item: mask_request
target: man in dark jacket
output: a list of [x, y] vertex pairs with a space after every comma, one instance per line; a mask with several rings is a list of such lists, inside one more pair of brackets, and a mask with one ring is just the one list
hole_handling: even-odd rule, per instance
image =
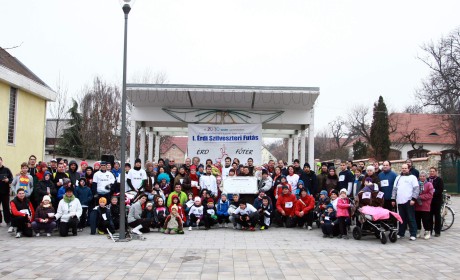
[[81, 176], [79, 172], [78, 171], [78, 165], [76, 161], [75, 160], [71, 160], [69, 163], [69, 169], [67, 175], [68, 173], [69, 178], [71, 181], [72, 185], [76, 187], [78, 184], [78, 180]]
[[304, 163], [304, 168], [300, 175], [300, 180], [304, 181], [305, 186], [304, 186], [314, 198], [318, 192], [318, 181], [316, 175], [313, 170], [311, 170], [309, 163]]
[[341, 162], [341, 171], [339, 174], [339, 189], [346, 189], [349, 193], [351, 192], [354, 181], [354, 177], [350, 170], [347, 169], [346, 162]]
[[439, 237], [441, 233], [441, 208], [443, 201], [443, 196], [442, 196], [444, 188], [444, 184], [442, 178], [438, 177], [438, 172], [435, 167], [431, 167], [429, 174], [430, 176], [428, 180], [432, 183], [435, 191], [433, 197], [431, 204], [431, 214], [434, 219], [434, 225], [435, 237]]
[[[5, 221], [5, 223], [9, 225], [11, 221], [10, 208], [10, 200], [9, 202], [10, 196], [10, 185], [13, 180], [13, 176], [10, 170], [10, 169], [3, 165], [3, 160], [0, 156], [0, 204], [2, 204], [3, 208], [3, 213]], [[9, 234], [10, 233], [14, 230], [11, 226], [8, 230]], [[0, 223], [2, 222], [1, 211], [0, 213]]]

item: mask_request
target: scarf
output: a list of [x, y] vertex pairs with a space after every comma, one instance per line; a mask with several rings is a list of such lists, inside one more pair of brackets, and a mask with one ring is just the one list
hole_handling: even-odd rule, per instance
[[66, 203], [69, 203], [75, 199], [75, 196], [73, 195], [70, 197], [69, 197], [66, 195], [65, 194], [63, 198]]

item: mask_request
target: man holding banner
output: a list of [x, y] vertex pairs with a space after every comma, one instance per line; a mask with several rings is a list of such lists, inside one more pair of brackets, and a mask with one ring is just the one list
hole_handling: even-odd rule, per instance
[[206, 189], [210, 191], [213, 197], [217, 197], [218, 195], [217, 182], [216, 178], [212, 173], [212, 168], [209, 164], [206, 167], [206, 172], [200, 176], [199, 183], [201, 189]]

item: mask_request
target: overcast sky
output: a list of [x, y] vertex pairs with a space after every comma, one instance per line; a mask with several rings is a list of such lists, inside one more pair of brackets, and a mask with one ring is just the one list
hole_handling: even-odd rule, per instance
[[[337, 116], [344, 115], [356, 104], [371, 105], [382, 95], [390, 108], [398, 110], [411, 103], [414, 92], [428, 72], [426, 67], [416, 57], [422, 54], [419, 46], [449, 33], [460, 25], [460, 1], [384, 1], [306, 0], [227, 0], [137, 0], [129, 17], [128, 66], [128, 77], [139, 75], [147, 70], [166, 73], [169, 83], [198, 84], [320, 87], [321, 94], [316, 104], [316, 127], [321, 128]], [[123, 46], [123, 13], [117, 0], [80, 0], [76, 1], [50, 0], [45, 1], [23, 0], [1, 1], [0, 34], [0, 47], [22, 46], [8, 51], [18, 58], [49, 85], [55, 89], [59, 74], [67, 85], [70, 94], [76, 94], [98, 74], [111, 82], [121, 82]]]

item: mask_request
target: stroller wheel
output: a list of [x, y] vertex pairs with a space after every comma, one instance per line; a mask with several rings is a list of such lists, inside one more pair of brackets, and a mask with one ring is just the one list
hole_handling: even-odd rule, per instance
[[387, 242], [387, 238], [385, 234], [386, 233], [382, 231], [381, 233], [380, 231], [380, 240], [382, 244], [386, 244]]
[[360, 240], [362, 236], [362, 231], [360, 227], [356, 226], [355, 226], [353, 230], [353, 238], [356, 240]]
[[389, 236], [389, 238], [390, 242], [395, 243], [397, 240], [397, 235], [396, 231], [390, 231]]

